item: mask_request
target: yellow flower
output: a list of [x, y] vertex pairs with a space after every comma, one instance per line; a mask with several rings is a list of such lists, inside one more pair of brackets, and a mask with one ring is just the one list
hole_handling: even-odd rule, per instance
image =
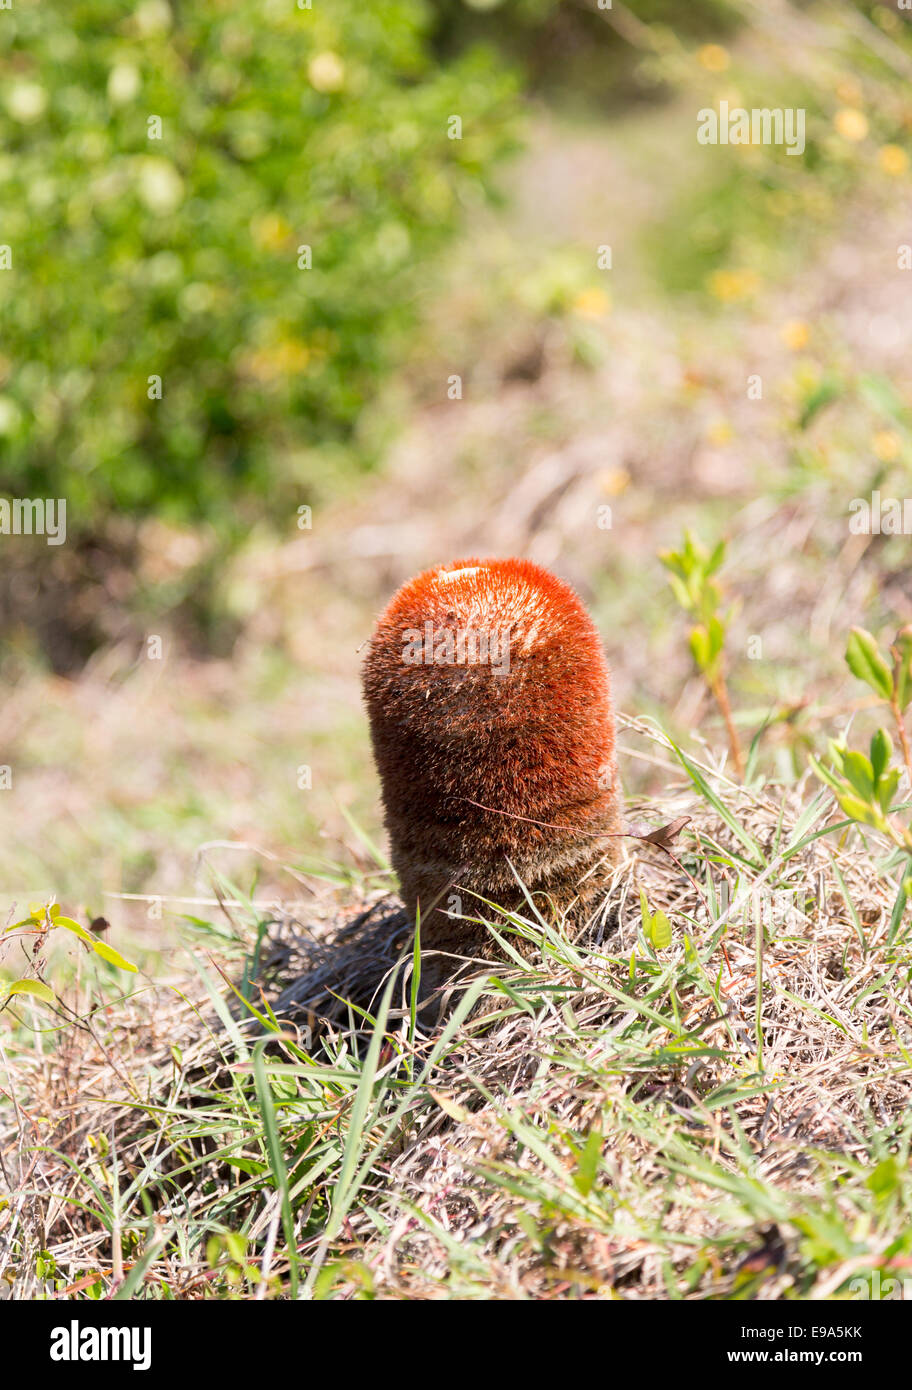
[[575, 313], [586, 318], [598, 318], [609, 312], [611, 305], [610, 296], [600, 287], [590, 287], [578, 293], [572, 303], [572, 308]]
[[278, 252], [288, 245], [291, 232], [290, 224], [278, 213], [268, 212], [254, 218], [250, 226], [252, 238], [258, 248], [269, 251]]
[[709, 277], [708, 287], [711, 294], [723, 303], [735, 302], [751, 296], [755, 293], [759, 285], [759, 278], [754, 272], [747, 270], [718, 270]]
[[707, 438], [710, 443], [717, 446], [721, 446], [727, 444], [733, 438], [734, 432], [731, 425], [727, 420], [719, 419], [712, 423], [707, 432]]
[[905, 150], [894, 144], [887, 144], [878, 151], [878, 159], [881, 169], [889, 175], [898, 177], [907, 172], [909, 165], [909, 159]]
[[810, 336], [810, 329], [806, 322], [799, 320], [791, 320], [782, 326], [780, 333], [781, 339], [788, 348], [793, 351], [799, 351], [807, 346]]
[[311, 84], [318, 92], [325, 93], [337, 92], [343, 87], [345, 79], [345, 69], [341, 58], [334, 52], [327, 50], [314, 56], [308, 65], [308, 78]]
[[868, 133], [869, 126], [867, 118], [860, 110], [850, 107], [843, 107], [836, 114], [834, 118], [834, 125], [837, 133], [845, 139], [854, 142], [859, 142], [865, 139]]
[[269, 385], [287, 377], [299, 374], [305, 370], [311, 359], [311, 353], [307, 345], [298, 339], [282, 339], [271, 345], [242, 353], [238, 361], [241, 371], [261, 384]]
[[284, 374], [293, 374], [304, 370], [310, 360], [310, 351], [306, 344], [300, 340], [288, 339], [277, 344], [275, 360], [277, 365]]
[[725, 48], [717, 44], [708, 44], [701, 47], [698, 52], [698, 59], [701, 65], [708, 71], [718, 73], [726, 70], [730, 64], [730, 55]]
[[598, 480], [602, 494], [609, 496], [617, 496], [624, 492], [630, 483], [630, 474], [626, 469], [619, 467], [614, 467], [602, 471], [598, 476]]
[[875, 433], [871, 442], [874, 454], [881, 461], [887, 463], [894, 462], [901, 454], [901, 441], [897, 433], [891, 430], [880, 430]]

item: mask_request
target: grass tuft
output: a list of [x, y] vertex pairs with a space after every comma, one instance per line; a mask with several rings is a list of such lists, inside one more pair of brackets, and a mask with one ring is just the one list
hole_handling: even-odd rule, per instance
[[[185, 923], [187, 960], [169, 981], [150, 983], [113, 1003], [95, 1000], [93, 1030], [65, 1029], [54, 1048], [34, 1046], [48, 1014], [30, 1000], [2, 1061], [9, 1098], [0, 1135], [6, 1206], [0, 1214], [0, 1273], [17, 1297], [130, 1298], [815, 1298], [844, 1295], [852, 1278], [907, 1266], [911, 1246], [909, 924], [894, 915], [898, 884], [873, 870], [870, 848], [814, 784], [738, 786], [646, 725], [626, 721], [631, 748], [668, 768], [662, 820], [689, 817], [670, 855], [640, 839], [613, 882], [608, 927], [575, 935], [533, 910], [505, 917], [490, 963], [464, 962], [435, 1026], [419, 985], [422, 963], [396, 902], [379, 890], [311, 924], [281, 913], [269, 929], [233, 894], [231, 938]], [[198, 950], [240, 937], [247, 960], [228, 950], [210, 967]], [[660, 912], [672, 926], [670, 945], [652, 929]], [[641, 804], [630, 815], [655, 818], [655, 805]]]

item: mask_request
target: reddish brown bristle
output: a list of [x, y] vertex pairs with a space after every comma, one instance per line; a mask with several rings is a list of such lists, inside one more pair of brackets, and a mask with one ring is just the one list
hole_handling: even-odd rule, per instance
[[600, 838], [619, 831], [614, 729], [608, 671], [597, 630], [573, 590], [542, 567], [525, 560], [468, 559], [426, 571], [401, 587], [379, 620], [364, 667], [363, 682], [392, 851], [407, 910], [413, 918], [420, 903], [423, 945], [440, 949], [475, 951], [485, 935], [446, 914], [454, 909], [470, 916], [485, 912], [473, 892], [510, 909], [524, 904], [510, 862], [532, 893], [548, 894], [558, 907], [592, 910], [605, 876], [602, 867], [617, 857], [617, 840]]

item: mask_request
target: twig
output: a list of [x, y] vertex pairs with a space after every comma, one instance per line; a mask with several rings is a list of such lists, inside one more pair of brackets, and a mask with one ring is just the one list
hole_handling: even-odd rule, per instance
[[743, 756], [733, 718], [724, 676], [720, 676], [710, 686], [722, 714], [726, 730], [733, 761], [739, 780], [744, 780], [745, 766]]
[[910, 790], [912, 790], [912, 756], [902, 711], [899, 705], [895, 681], [890, 699], [890, 704], [898, 731], [903, 752], [903, 756], [908, 777]]

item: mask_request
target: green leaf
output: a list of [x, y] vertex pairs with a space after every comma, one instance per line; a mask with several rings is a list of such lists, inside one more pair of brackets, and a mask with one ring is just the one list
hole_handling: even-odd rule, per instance
[[677, 743], [669, 737], [669, 744], [695, 786], [701, 795], [713, 808], [722, 820], [726, 823], [753, 858], [754, 867], [763, 867], [766, 863], [766, 857], [759, 843], [732, 813], [728, 807], [714, 791], [697, 765], [692, 762]]
[[689, 572], [682, 562], [682, 557], [675, 551], [662, 551], [658, 556], [661, 564], [670, 572], [669, 577], [683, 581]]
[[899, 1185], [901, 1176], [894, 1156], [890, 1155], [877, 1164], [865, 1181], [868, 1188], [877, 1197], [882, 1199], [890, 1195]]
[[727, 548], [727, 541], [723, 538], [715, 546], [705, 566], [705, 574], [709, 576], [716, 572], [724, 561]]
[[881, 655], [874, 637], [864, 629], [852, 627], [845, 655], [846, 662], [854, 675], [864, 682], [885, 700], [889, 700], [893, 692], [893, 678]]
[[888, 734], [883, 728], [879, 728], [872, 737], [870, 747], [870, 763], [873, 773], [874, 786], [877, 786], [885, 770], [888, 766], [892, 755], [892, 743]]
[[223, 1156], [222, 1161], [226, 1166], [234, 1168], [251, 1176], [258, 1176], [268, 1171], [268, 1164], [253, 1159], [228, 1156]]
[[36, 927], [41, 924], [36, 919], [33, 914], [26, 918], [12, 924], [4, 929], [4, 934], [27, 926]]
[[138, 967], [126, 959], [114, 948], [102, 941], [92, 938], [93, 950], [100, 956], [118, 968], [132, 972], [137, 972]]
[[44, 1002], [52, 1005], [56, 1003], [56, 997], [52, 989], [44, 983], [34, 980], [21, 980], [13, 983], [9, 990], [9, 997], [22, 994], [30, 995]]
[[669, 583], [677, 601], [681, 608], [687, 612], [691, 612], [693, 608], [693, 601], [690, 593], [686, 585], [677, 575], [672, 573], [668, 577]]
[[807, 429], [810, 424], [819, 412], [842, 394], [842, 385], [838, 378], [831, 376], [824, 376], [814, 387], [805, 398], [798, 420], [798, 425], [801, 430]]
[[894, 768], [883, 777], [878, 785], [876, 795], [879, 803], [884, 812], [889, 812], [900, 778], [900, 773], [899, 769]]
[[860, 377], [858, 383], [861, 395], [874, 410], [901, 423], [905, 423], [908, 416], [906, 407], [888, 378], [880, 375], [866, 374]]
[[809, 764], [817, 776], [821, 780], [836, 793], [843, 790], [844, 784], [813, 755], [809, 755]]
[[843, 759], [843, 771], [851, 785], [861, 798], [867, 801], [872, 799], [874, 788], [874, 778], [872, 765], [861, 752], [854, 750], [847, 750]]
[[97, 943], [95, 938], [87, 929], [70, 917], [61, 915], [57, 915], [53, 920], [53, 927], [63, 927], [78, 936], [92, 946], [97, 948]]
[[705, 547], [700, 540], [689, 528], [684, 530], [684, 553], [690, 563], [691, 568], [695, 570], [704, 570], [708, 555]]
[[240, 1263], [245, 1259], [247, 1252], [247, 1248], [248, 1242], [246, 1237], [239, 1232], [230, 1231], [225, 1234], [225, 1240], [228, 1252], [235, 1261]]
[[587, 1196], [594, 1185], [597, 1176], [602, 1149], [602, 1134], [598, 1128], [593, 1128], [590, 1132], [579, 1158], [576, 1172], [573, 1176], [574, 1185], [581, 1195]]
[[868, 824], [880, 829], [886, 828], [886, 823], [880, 808], [847, 793], [837, 794], [837, 800], [842, 810], [854, 820], [862, 824]]
[[898, 632], [892, 648], [895, 659], [895, 683], [898, 702], [901, 710], [906, 708], [912, 698], [912, 625], [908, 625]]
[[712, 658], [710, 637], [705, 627], [699, 626], [691, 630], [689, 641], [690, 649], [696, 664], [700, 670], [705, 671], [709, 668]]
[[660, 909], [655, 913], [650, 922], [648, 932], [648, 938], [654, 949], [659, 950], [667, 949], [670, 945], [672, 940], [672, 929], [666, 914]]
[[[891, 947], [901, 925], [910, 892], [908, 877], [904, 877], [900, 884], [891, 914], [891, 919], [887, 935], [887, 947]], [[908, 861], [906, 868], [912, 867], [912, 861]]]
[[[267, 1040], [261, 1040], [254, 1048], [253, 1066], [255, 1088], [264, 1128], [265, 1145], [270, 1165], [272, 1183], [278, 1193], [284, 1233], [292, 1252], [297, 1248], [294, 1242], [294, 1220], [290, 1185], [279, 1124], [267, 1075], [264, 1054], [264, 1047]], [[290, 1272], [290, 1290], [294, 1298], [297, 1294], [298, 1276], [298, 1261], [293, 1257]]]

